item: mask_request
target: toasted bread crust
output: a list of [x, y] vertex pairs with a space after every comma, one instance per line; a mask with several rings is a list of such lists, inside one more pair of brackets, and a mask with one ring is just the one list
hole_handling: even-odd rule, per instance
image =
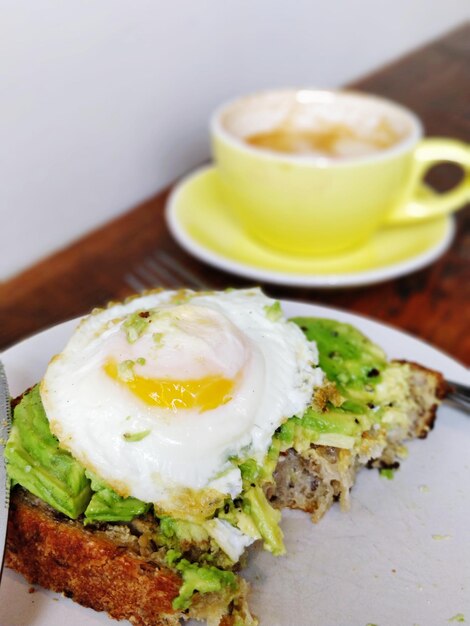
[[449, 391], [448, 386], [443, 376], [440, 372], [427, 368], [420, 364], [412, 361], [402, 360], [395, 360], [394, 362], [405, 364], [410, 367], [411, 375], [411, 390], [417, 402], [419, 402], [421, 409], [421, 413], [414, 425], [414, 431], [410, 434], [415, 437], [423, 439], [427, 437], [428, 433], [433, 429], [436, 418], [439, 403], [445, 398]]
[[172, 571], [147, 562], [98, 533], [88, 532], [80, 523], [66, 520], [61, 516], [55, 516], [50, 509], [34, 506], [23, 494], [22, 490], [15, 490], [12, 495], [6, 554], [6, 565], [21, 573], [27, 581], [61, 593], [83, 605], [99, 611], [106, 611], [116, 619], [127, 619], [137, 626], [173, 626], [179, 624], [181, 615], [172, 610], [172, 600], [178, 595], [181, 579]]
[[202, 594], [196, 593], [188, 610], [180, 612], [172, 609], [172, 601], [179, 593], [182, 581], [179, 575], [154, 558], [147, 558], [139, 552], [137, 538], [130, 535], [127, 528], [119, 524], [107, 524], [104, 529], [84, 526], [80, 520], [70, 520], [21, 488], [17, 487], [12, 492], [7, 538], [6, 565], [22, 574], [28, 582], [61, 593], [82, 605], [98, 611], [105, 611], [112, 617], [119, 620], [126, 619], [136, 626], [179, 626], [182, 621], [193, 618], [206, 621], [211, 626], [233, 626], [241, 619], [246, 626], [256, 626], [257, 620], [250, 614], [247, 602], [248, 585], [242, 578], [238, 578], [238, 589]]

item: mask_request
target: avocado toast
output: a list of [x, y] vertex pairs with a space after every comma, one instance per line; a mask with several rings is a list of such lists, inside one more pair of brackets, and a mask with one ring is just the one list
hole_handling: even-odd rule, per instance
[[[210, 535], [210, 525], [158, 515], [151, 505], [120, 496], [72, 459], [65, 460], [54, 436], [48, 431], [37, 388], [22, 397], [15, 409], [15, 425], [7, 452], [15, 488], [7, 563], [32, 581], [74, 597], [78, 602], [139, 624], [177, 624], [180, 618], [194, 617], [224, 624], [254, 624], [245, 603], [246, 586], [236, 572], [244, 560], [229, 557], [223, 538]], [[308, 510], [316, 521], [336, 498], [346, 507], [356, 471], [362, 465], [395, 467], [405, 438], [427, 435], [443, 385], [439, 375], [412, 364], [388, 363], [382, 351], [349, 326], [322, 320], [295, 320], [309, 339], [317, 341], [321, 366], [328, 377], [315, 390], [312, 404], [303, 415], [289, 418], [276, 430], [264, 462], [247, 460], [239, 465], [244, 483], [241, 497], [224, 501], [213, 517], [234, 528], [241, 528], [246, 536], [262, 539], [265, 547], [276, 555], [283, 552], [282, 534], [279, 528], [279, 514], [272, 508], [287, 506]]]

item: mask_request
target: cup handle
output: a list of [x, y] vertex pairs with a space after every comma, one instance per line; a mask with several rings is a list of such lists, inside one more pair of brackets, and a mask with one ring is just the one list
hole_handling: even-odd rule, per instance
[[[422, 139], [415, 149], [413, 171], [411, 186], [411, 198], [387, 218], [387, 224], [401, 224], [407, 222], [413, 222], [440, 217], [457, 210], [470, 201], [470, 145], [456, 140], [436, 138]], [[422, 181], [427, 171], [434, 165], [443, 162], [452, 162], [462, 167], [464, 174], [462, 180], [450, 190], [441, 194], [433, 193]]]

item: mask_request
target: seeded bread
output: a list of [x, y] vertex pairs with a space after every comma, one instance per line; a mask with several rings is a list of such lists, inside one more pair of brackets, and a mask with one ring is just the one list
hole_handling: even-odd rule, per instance
[[[339, 500], [341, 507], [346, 510], [349, 505], [350, 491], [354, 483], [356, 472], [362, 466], [366, 465], [370, 468], [398, 468], [403, 450], [403, 444], [407, 439], [425, 438], [433, 427], [438, 406], [446, 393], [446, 384], [441, 374], [413, 362], [396, 361], [396, 363], [407, 364], [409, 373], [408, 378], [408, 428], [388, 432], [385, 445], [377, 445], [377, 455], [367, 459], [354, 452], [329, 446], [311, 445], [309, 449], [300, 454], [294, 449], [289, 449], [281, 456], [274, 475], [275, 482], [266, 486], [266, 494], [273, 505], [279, 508], [289, 508], [300, 509], [310, 513], [314, 522], [319, 521], [335, 500]], [[372, 449], [374, 449], [374, 432], [365, 432], [362, 437], [370, 439]]]
[[144, 530], [140, 535], [136, 529], [124, 524], [107, 524], [99, 528], [88, 529], [79, 521], [70, 520], [21, 488], [16, 487], [12, 494], [7, 540], [6, 565], [22, 574], [28, 582], [62, 593], [84, 606], [106, 612], [112, 617], [119, 620], [126, 619], [137, 626], [177, 626], [184, 620], [192, 618], [204, 620], [211, 626], [235, 626], [235, 613], [249, 626], [257, 623], [250, 615], [246, 604], [247, 584], [242, 578], [238, 578], [238, 590], [221, 593], [196, 594], [190, 608], [185, 612], [174, 611], [172, 601], [178, 595], [181, 582], [179, 575], [164, 564], [162, 555], [148, 552]]

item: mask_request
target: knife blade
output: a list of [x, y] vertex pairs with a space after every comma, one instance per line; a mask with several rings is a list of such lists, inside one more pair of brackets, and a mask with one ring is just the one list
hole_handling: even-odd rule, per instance
[[10, 489], [10, 481], [7, 474], [4, 453], [5, 446], [9, 435], [11, 424], [11, 405], [7, 379], [5, 369], [0, 360], [0, 583], [2, 575], [5, 552], [7, 526], [9, 511]]

